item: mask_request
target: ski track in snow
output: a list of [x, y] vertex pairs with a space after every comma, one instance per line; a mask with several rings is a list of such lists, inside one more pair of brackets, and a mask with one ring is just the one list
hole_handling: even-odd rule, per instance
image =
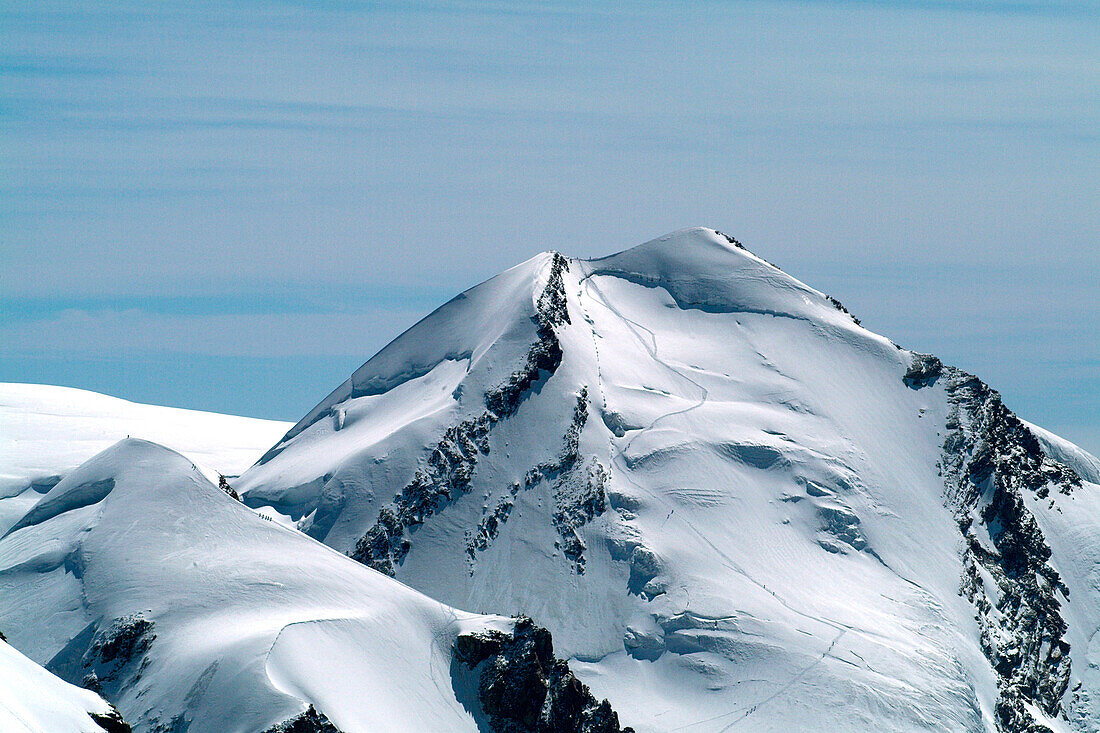
[[[851, 627], [814, 616], [794, 608], [760, 581], [756, 580], [752, 575], [685, 520], [677, 517], [677, 521], [722, 558], [726, 567], [744, 577], [752, 583], [772, 596], [787, 609], [807, 619], [828, 625], [839, 631], [850, 631]], [[647, 351], [653, 359], [671, 371], [697, 387], [703, 392], [703, 396], [698, 403], [687, 408], [670, 412], [659, 416], [647, 426], [638, 430], [636, 435], [621, 449], [611, 451], [615, 458], [624, 462], [621, 468], [622, 476], [640, 491], [644, 488], [633, 481], [626, 466], [624, 455], [633, 441], [642, 433], [650, 429], [660, 420], [696, 409], [706, 402], [707, 390], [659, 358], [657, 354], [656, 339], [650, 330], [639, 326], [653, 337], [653, 349], [647, 347]], [[626, 323], [632, 332], [645, 347], [644, 341], [631, 326], [634, 322], [627, 318], [611, 305], [595, 283], [589, 279], [596, 273], [591, 273], [583, 278], [581, 282], [582, 288], [590, 285], [599, 294], [601, 303]], [[601, 391], [606, 408], [606, 395], [602, 383], [602, 371], [598, 365], [599, 354], [596, 346], [597, 369], [601, 377]], [[670, 505], [663, 497], [658, 497], [669, 510], [666, 521], [673, 517], [675, 507]], [[586, 310], [584, 314], [586, 321], [592, 325], [592, 321]], [[598, 338], [592, 329], [594, 345]], [[614, 439], [612, 438], [612, 448], [614, 448]]]
[[[589, 273], [581, 279], [582, 292], [577, 299], [580, 300], [584, 289], [591, 288], [596, 294], [604, 307], [623, 322], [653, 360], [678, 377], [692, 385], [700, 391], [698, 402], [688, 407], [662, 414], [635, 433], [623, 447], [620, 453], [626, 453], [636, 439], [665, 419], [690, 412], [704, 405], [709, 394], [707, 389], [665, 361], [659, 356], [656, 336], [651, 330], [627, 317], [611, 304], [597, 284], [590, 279], [597, 273]], [[650, 335], [651, 344], [647, 345], [637, 329], [643, 330]], [[585, 312], [585, 318], [590, 324], [594, 323]], [[593, 330], [594, 342], [596, 332]]]
[[[795, 675], [784, 685], [770, 695], [745, 709], [741, 716], [722, 728], [718, 733], [723, 733], [733, 728], [755, 713], [762, 707], [778, 697], [788, 690], [812, 669], [822, 662], [831, 652], [834, 647], [847, 632], [847, 630], [841, 630], [821, 655]], [[673, 729], [673, 731], [683, 730], [697, 725], [722, 719], [738, 712], [732, 711], [729, 713], [713, 717]]]
[[[594, 291], [602, 305], [621, 320], [642, 345], [653, 360], [700, 390], [701, 396], [696, 404], [660, 415], [636, 433], [620, 450], [614, 447], [614, 434], [609, 440], [612, 456], [623, 463], [620, 467], [621, 475], [637, 489], [643, 490], [631, 477], [625, 463], [625, 454], [635, 440], [662, 420], [693, 411], [705, 404], [709, 394], [706, 388], [659, 357], [655, 333], [627, 317], [611, 304], [592, 278], [596, 273], [590, 273], [581, 278], [577, 297], [592, 336], [601, 397], [605, 411], [607, 406], [598, 346], [598, 337], [584, 301], [584, 293], [589, 290]], [[850, 631], [859, 632], [847, 625], [807, 613], [791, 605], [774, 591], [758, 580], [688, 522], [677, 516], [677, 521], [721, 558], [725, 566], [769, 594], [786, 609], [808, 620], [829, 626], [838, 632], [822, 654], [770, 695], [745, 709], [738, 709], [669, 730], [677, 731], [719, 720], [742, 711], [742, 716], [721, 730], [728, 731], [796, 684], [802, 677], [826, 658], [842, 637]], [[658, 497], [669, 510], [665, 523], [674, 516], [674, 508], [662, 497]], [[646, 343], [636, 328], [646, 332], [650, 337], [651, 345]], [[928, 595], [919, 585], [902, 578], [922, 591], [922, 595]]]

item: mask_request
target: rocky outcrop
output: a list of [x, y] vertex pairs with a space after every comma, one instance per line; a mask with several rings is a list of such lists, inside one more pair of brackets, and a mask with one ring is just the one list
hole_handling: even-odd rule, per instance
[[608, 476], [606, 469], [598, 461], [594, 461], [583, 471], [577, 471], [567, 480], [560, 481], [554, 491], [556, 505], [553, 521], [556, 530], [561, 538], [560, 543], [563, 554], [573, 561], [575, 570], [582, 575], [584, 571], [586, 546], [578, 531], [582, 527], [607, 510], [607, 501], [605, 487]]
[[45, 666], [63, 679], [86, 688], [112, 700], [120, 690], [132, 685], [140, 678], [147, 662], [145, 656], [156, 636], [153, 623], [139, 614], [114, 619], [108, 628], [97, 631], [94, 623], [76, 637]]
[[565, 661], [554, 657], [551, 635], [546, 629], [536, 626], [528, 617], [520, 617], [510, 634], [494, 631], [459, 635], [454, 646], [455, 658], [476, 672], [478, 701], [495, 733], [632, 733], [632, 728], [620, 728], [618, 717], [607, 700], [597, 701], [589, 689], [569, 669]]
[[940, 364], [938, 359], [921, 355], [906, 375], [906, 383], [918, 389], [944, 377], [951, 407], [941, 463], [948, 503], [955, 512], [964, 541], [962, 593], [974, 604], [984, 652], [998, 678], [999, 695], [995, 711], [998, 729], [1004, 733], [1038, 733], [1049, 728], [1036, 722], [1027, 709], [1030, 704], [1055, 719], [1063, 714], [1061, 702], [1070, 680], [1069, 644], [1064, 639], [1067, 627], [1059, 611], [1069, 592], [1050, 563], [1051, 551], [1035, 519], [1024, 502], [1028, 494], [1045, 499], [1052, 489], [1068, 495], [1081, 481], [1071, 470], [1046, 457], [1033, 433], [1002, 403], [1000, 395], [974, 376]]
[[920, 389], [933, 385], [943, 372], [943, 363], [933, 355], [916, 353], [903, 378], [903, 383], [912, 389]]
[[109, 710], [106, 714], [94, 713], [88, 713], [93, 721], [106, 733], [131, 733], [132, 729], [123, 719], [117, 708], [111, 705]]
[[90, 652], [94, 661], [99, 664], [111, 666], [116, 669], [127, 664], [145, 653], [156, 636], [153, 632], [153, 623], [138, 614], [117, 619], [108, 630], [98, 635], [93, 642]]
[[494, 510], [483, 517], [475, 529], [467, 533], [467, 556], [471, 562], [475, 560], [478, 552], [486, 550], [496, 538], [500, 530], [509, 517], [515, 503], [511, 496], [505, 496], [500, 499]]
[[747, 250], [742, 243], [734, 237], [719, 230], [715, 230], [715, 234], [722, 237], [728, 241], [729, 243], [742, 250]]
[[[571, 422], [562, 439], [561, 449], [553, 460], [541, 463], [526, 472], [523, 482], [515, 482], [510, 489], [512, 497], [529, 490], [543, 482], [551, 482], [554, 501], [553, 525], [560, 538], [556, 546], [572, 561], [576, 572], [583, 575], [585, 564], [584, 552], [587, 548], [577, 530], [608, 509], [605, 487], [608, 476], [606, 469], [596, 459], [586, 464], [580, 457], [580, 437], [589, 417], [588, 389], [584, 387], [578, 395]], [[467, 534], [467, 555], [471, 562], [471, 571], [478, 552], [488, 548], [509, 516], [514, 505], [513, 498], [503, 497], [492, 512], [483, 517], [477, 528]]]
[[241, 502], [241, 498], [234, 488], [229, 483], [226, 477], [219, 473], [219, 480], [218, 487], [225, 493], [232, 498]]
[[324, 714], [319, 712], [312, 704], [305, 711], [296, 717], [266, 729], [263, 733], [341, 733]]
[[485, 393], [485, 411], [450, 427], [430, 452], [425, 463], [388, 506], [381, 509], [374, 525], [363, 535], [349, 554], [352, 558], [391, 576], [412, 547], [406, 531], [409, 527], [422, 523], [448, 503], [469, 492], [479, 456], [490, 452], [489, 435], [495, 425], [515, 413], [526, 395], [539, 380], [553, 374], [562, 362], [562, 348], [554, 329], [570, 322], [562, 273], [568, 271], [568, 261], [560, 254], [554, 253], [547, 283], [537, 301], [534, 318], [537, 328], [537, 339], [527, 352], [524, 364], [501, 383]]

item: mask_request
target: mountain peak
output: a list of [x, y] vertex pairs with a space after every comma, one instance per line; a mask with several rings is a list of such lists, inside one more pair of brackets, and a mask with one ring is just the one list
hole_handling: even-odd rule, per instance
[[629, 248], [618, 254], [637, 251], [646, 252], [664, 251], [669, 252], [681, 252], [686, 248], [695, 248], [706, 249], [714, 247], [730, 251], [735, 250], [748, 251], [741, 242], [734, 237], [718, 230], [700, 226], [693, 226], [676, 230]]
[[859, 322], [835, 299], [808, 286], [747, 249], [734, 237], [714, 229], [695, 227], [676, 231], [616, 254], [582, 262], [587, 278], [606, 276], [621, 278], [641, 285], [665, 289], [679, 308], [719, 313], [743, 312], [794, 318], [846, 329], [858, 326]]
[[735, 266], [748, 260], [763, 263], [765, 262], [751, 253], [735, 238], [716, 230], [702, 227], [691, 227], [672, 232], [612, 255], [587, 260], [601, 269], [627, 267], [640, 273], [647, 271], [664, 272], [674, 269], [685, 275], [712, 272], [715, 264], [722, 268]]

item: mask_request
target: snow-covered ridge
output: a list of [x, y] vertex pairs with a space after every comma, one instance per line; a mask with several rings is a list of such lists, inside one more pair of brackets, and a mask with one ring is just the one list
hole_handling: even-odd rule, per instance
[[[138, 731], [245, 732], [407, 730], [476, 730], [490, 710], [479, 695], [477, 675], [509, 691], [519, 685], [511, 665], [501, 662], [455, 677], [455, 643], [462, 634], [503, 639], [514, 632], [512, 619], [459, 612], [368, 569], [297, 532], [261, 518], [214, 486], [183, 456], [147, 441], [127, 439], [90, 459], [52, 488], [29, 514], [0, 541], [0, 619], [13, 643], [64, 679], [96, 691], [116, 704]], [[575, 714], [555, 703], [563, 692], [525, 686], [529, 706], [569, 719]], [[605, 705], [604, 727], [593, 731], [619, 733], [617, 719]], [[493, 714], [507, 718], [509, 709], [498, 707]], [[599, 705], [584, 688], [591, 709]]]
[[[456, 297], [413, 326], [356, 371], [294, 426], [278, 444], [261, 459], [261, 464], [278, 454], [280, 447], [326, 415], [332, 415], [333, 406], [356, 398], [384, 394], [399, 385], [428, 374], [443, 362], [465, 362], [470, 369], [483, 356], [486, 349], [498, 339], [515, 337], [509, 333], [517, 321], [532, 315], [523, 297], [532, 280], [551, 257], [550, 252], [529, 260]], [[399, 341], [404, 347], [394, 348]]]
[[672, 233], [617, 254], [581, 263], [587, 277], [610, 276], [651, 287], [661, 288], [670, 295], [678, 308], [720, 312], [737, 312], [766, 314], [845, 326], [858, 325], [836, 300], [807, 286], [749, 251], [733, 238], [712, 230], [693, 228]]
[[287, 429], [288, 423], [135, 403], [89, 391], [48, 385], [0, 383], [0, 534], [16, 522], [48, 490], [78, 465], [120, 440], [131, 437], [148, 439], [183, 453], [215, 482], [219, 473], [234, 477], [246, 469]]
[[92, 692], [66, 683], [39, 666], [0, 639], [0, 729], [7, 733], [123, 733], [129, 730], [114, 707]]
[[276, 421], [136, 403], [89, 391], [51, 385], [0, 383], [0, 490], [13, 486], [21, 488], [29, 481], [42, 481], [65, 473], [125, 437], [143, 438], [171, 448], [184, 454], [208, 473], [215, 471], [232, 476], [238, 475], [255, 462], [264, 449], [286, 431], [288, 424]]

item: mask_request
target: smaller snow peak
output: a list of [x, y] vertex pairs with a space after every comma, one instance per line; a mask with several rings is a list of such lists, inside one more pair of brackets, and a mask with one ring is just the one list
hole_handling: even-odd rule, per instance
[[97, 504], [106, 499], [127, 476], [148, 477], [183, 471], [202, 478], [193, 463], [175, 451], [144, 439], [126, 438], [97, 454], [68, 475], [45, 494], [4, 536], [9, 535], [25, 527], [36, 525], [68, 512]]
[[748, 313], [797, 319], [849, 329], [860, 324], [838, 301], [809, 287], [748, 250], [734, 237], [713, 229], [694, 228], [677, 231], [612, 256], [583, 262], [587, 277], [613, 277], [647, 287], [664, 289], [679, 308], [718, 313]]
[[[592, 275], [612, 275], [650, 285], [659, 285], [668, 288], [674, 297], [684, 284], [694, 283], [689, 289], [697, 292], [699, 283], [710, 283], [708, 290], [721, 289], [735, 273], [763, 268], [773, 269], [762, 260], [754, 256], [732, 237], [713, 230], [698, 227], [676, 231], [613, 255], [587, 261], [587, 268]], [[669, 289], [668, 284], [678, 285]]]
[[734, 254], [756, 258], [735, 238], [717, 230], [701, 227], [693, 227], [675, 231], [631, 248], [617, 254], [593, 260], [594, 264], [612, 260], [624, 259], [633, 260], [650, 260], [653, 264], [673, 262], [678, 262], [685, 266], [706, 264], [716, 257], [722, 258]]

